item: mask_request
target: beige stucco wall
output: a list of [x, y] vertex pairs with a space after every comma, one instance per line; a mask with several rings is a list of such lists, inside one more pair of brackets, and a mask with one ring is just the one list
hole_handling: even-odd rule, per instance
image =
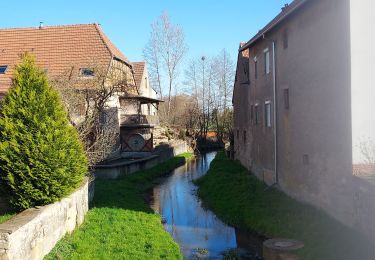
[[26, 210], [18, 214], [10, 220], [4, 223], [0, 224], [0, 260], [37, 259], [41, 259], [52, 250], [55, 245], [65, 234], [70, 233], [76, 228], [82, 224], [89, 207], [89, 198], [92, 194], [93, 190], [89, 192], [89, 181], [87, 178], [83, 185], [72, 194], [58, 202], [45, 206]]
[[[156, 92], [150, 85], [149, 81], [149, 77], [146, 63], [145, 65], [141, 82], [139, 88], [139, 95], [156, 99], [157, 97]], [[151, 104], [143, 104], [141, 108], [141, 113], [144, 115], [157, 115], [157, 109]]]
[[[266, 128], [264, 122], [264, 102], [270, 100], [273, 106], [272, 41], [276, 43], [276, 94], [277, 116], [277, 161], [278, 187], [294, 198], [310, 203], [325, 210], [332, 216], [349, 225], [355, 224], [353, 199], [354, 189], [352, 171], [351, 79], [350, 56], [350, 18], [349, 0], [315, 0], [306, 2], [302, 8], [265, 35], [266, 39], [261, 39], [250, 48], [250, 65], [251, 80], [249, 84], [236, 89], [234, 98], [235, 120], [234, 130], [235, 138], [235, 158], [259, 177], [270, 184], [277, 180], [274, 161], [274, 125], [270, 128]], [[259, 103], [260, 113], [260, 123], [257, 127], [250, 120], [250, 106]], [[268, 48], [270, 52], [270, 74], [265, 74], [263, 50]], [[289, 89], [289, 109], [284, 107], [284, 89]], [[258, 59], [258, 79], [254, 78], [254, 56]], [[286, 29], [288, 33], [288, 48], [283, 47], [283, 36]], [[247, 133], [246, 143], [242, 135], [245, 129]], [[240, 133], [237, 139], [237, 129]]]

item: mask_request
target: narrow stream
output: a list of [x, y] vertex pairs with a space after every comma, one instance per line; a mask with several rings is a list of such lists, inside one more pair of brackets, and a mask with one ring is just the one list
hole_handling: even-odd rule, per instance
[[223, 259], [225, 254], [236, 252], [236, 255], [241, 255], [241, 259], [258, 259], [260, 244], [259, 240], [246, 232], [241, 231], [227, 225], [218, 219], [214, 213], [204, 208], [201, 201], [196, 195], [197, 187], [191, 182], [206, 173], [212, 160], [213, 160], [217, 152], [211, 152], [200, 156], [195, 160], [174, 170], [170, 176], [166, 178], [152, 190], [150, 204], [153, 209], [162, 215], [165, 221], [165, 228], [173, 237], [180, 246], [185, 259]]

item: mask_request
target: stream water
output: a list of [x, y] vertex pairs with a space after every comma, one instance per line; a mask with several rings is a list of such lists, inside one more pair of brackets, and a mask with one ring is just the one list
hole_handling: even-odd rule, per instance
[[173, 237], [180, 247], [185, 259], [223, 259], [224, 255], [233, 254], [241, 256], [242, 259], [259, 259], [261, 242], [257, 238], [250, 234], [227, 225], [217, 218], [215, 214], [203, 207], [202, 203], [196, 194], [197, 188], [192, 181], [204, 175], [207, 171], [212, 160], [213, 160], [217, 152], [211, 152], [200, 156], [195, 160], [184, 165], [174, 170], [170, 176], [164, 179], [156, 186], [152, 190], [150, 196], [151, 197], [150, 204], [153, 209], [163, 216], [165, 228]]

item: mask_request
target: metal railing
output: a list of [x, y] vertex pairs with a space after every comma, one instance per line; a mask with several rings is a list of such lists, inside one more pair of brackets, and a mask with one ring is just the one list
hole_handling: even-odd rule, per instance
[[125, 114], [121, 114], [120, 117], [120, 124], [125, 126], [134, 125], [149, 125], [154, 126], [159, 124], [159, 117], [157, 116], [151, 115], [133, 114], [129, 115]]

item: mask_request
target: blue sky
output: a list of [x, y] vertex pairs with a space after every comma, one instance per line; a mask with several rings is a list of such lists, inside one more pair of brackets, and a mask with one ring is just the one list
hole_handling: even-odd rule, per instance
[[236, 59], [239, 41], [246, 41], [278, 13], [283, 5], [291, 0], [240, 0], [236, 1], [202, 0], [150, 0], [114, 1], [110, 0], [98, 1], [77, 0], [53, 1], [35, 0], [21, 1], [4, 1], [1, 5], [0, 28], [37, 26], [41, 20], [46, 25], [87, 23], [97, 22], [101, 24], [104, 31], [125, 55], [132, 61], [142, 60], [142, 50], [148, 40], [151, 23], [158, 18], [163, 11], [167, 11], [171, 17], [172, 22], [180, 24], [185, 29], [186, 39], [189, 49], [187, 59], [203, 55], [209, 56], [214, 55], [224, 48], [230, 52], [232, 59]]

